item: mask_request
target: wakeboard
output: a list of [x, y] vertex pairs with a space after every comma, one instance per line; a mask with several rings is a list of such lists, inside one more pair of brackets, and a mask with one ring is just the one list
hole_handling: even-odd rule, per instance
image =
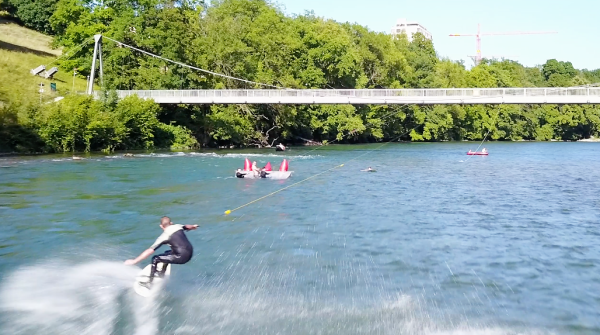
[[149, 279], [151, 268], [151, 264], [148, 265], [138, 273], [134, 285], [134, 289], [137, 294], [144, 297], [148, 297], [157, 292], [158, 292], [170, 275], [171, 269], [171, 265], [163, 263], [158, 263], [157, 268], [157, 273], [162, 271], [163, 267], [167, 266], [163, 279], [158, 276], [155, 276], [152, 283], [149, 287], [142, 284], [147, 284]]

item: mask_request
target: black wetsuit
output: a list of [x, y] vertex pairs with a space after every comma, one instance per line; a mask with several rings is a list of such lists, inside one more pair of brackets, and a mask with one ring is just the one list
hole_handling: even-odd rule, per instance
[[151, 283], [157, 271], [157, 266], [158, 262], [165, 263], [161, 272], [163, 275], [166, 268], [166, 264], [185, 264], [192, 258], [193, 248], [186, 236], [184, 232], [186, 230], [184, 225], [171, 225], [165, 229], [163, 233], [159, 237], [150, 248], [154, 250], [158, 249], [161, 245], [168, 244], [171, 248], [171, 249], [159, 255], [154, 256], [152, 259], [152, 263], [149, 281]]

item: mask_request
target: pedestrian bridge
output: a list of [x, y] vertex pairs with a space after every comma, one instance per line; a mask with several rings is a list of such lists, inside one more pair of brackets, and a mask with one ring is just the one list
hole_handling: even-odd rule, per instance
[[577, 87], [575, 88], [462, 88], [440, 89], [290, 89], [270, 90], [264, 89], [242, 90], [122, 90], [116, 91], [120, 99], [133, 94], [145, 99], [152, 99], [159, 104], [314, 104], [416, 104], [420, 105], [449, 104], [600, 104], [600, 87]]

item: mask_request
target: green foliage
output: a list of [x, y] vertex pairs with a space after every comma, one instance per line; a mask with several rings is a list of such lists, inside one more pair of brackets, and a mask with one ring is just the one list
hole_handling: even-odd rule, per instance
[[101, 109], [101, 103], [87, 96], [73, 96], [63, 100], [57, 104], [52, 104], [44, 114], [40, 128], [40, 135], [53, 152], [65, 152], [85, 149], [89, 149], [87, 145], [90, 141], [90, 137], [88, 125], [94, 121]]
[[314, 132], [321, 134], [322, 139], [330, 139], [341, 140], [350, 133], [359, 133], [365, 130], [362, 118], [357, 114], [354, 106], [348, 105], [322, 105], [318, 106], [311, 106], [310, 113], [312, 117], [311, 120], [311, 127]]
[[237, 143], [248, 143], [252, 140], [254, 133], [253, 125], [249, 111], [247, 106], [241, 105], [222, 106], [214, 105], [210, 107], [210, 112], [207, 116], [207, 131], [212, 138], [218, 142]]
[[435, 70], [434, 79], [432, 85], [433, 87], [444, 88], [458, 88], [467, 87], [467, 72], [462, 64], [448, 60], [442, 60], [435, 65]]
[[493, 76], [488, 65], [483, 63], [471, 69], [467, 78], [467, 86], [470, 87], [484, 88], [497, 87], [497, 78]]
[[411, 83], [413, 87], [431, 87], [434, 82], [435, 67], [439, 60], [438, 60], [432, 41], [425, 38], [423, 34], [418, 33], [413, 36], [413, 39], [408, 48], [407, 54], [409, 61], [409, 63], [414, 70], [413, 78], [412, 78]]
[[37, 31], [49, 34], [53, 32], [50, 22], [50, 17], [52, 16], [57, 4], [58, 0], [2, 0], [7, 3], [0, 3], [0, 10], [7, 10], [12, 16], [20, 21], [27, 27]]
[[452, 139], [451, 132], [454, 120], [451, 113], [449, 113], [447, 106], [439, 105], [432, 107], [421, 107], [415, 106], [413, 109], [416, 122], [423, 125], [421, 134], [415, 132], [411, 133], [411, 136], [414, 141], [425, 141], [423, 140], [431, 141], [448, 140]]
[[[410, 42], [403, 36], [392, 38], [386, 34], [373, 32], [359, 25], [326, 20], [311, 13], [288, 18], [278, 7], [265, 0], [217, 0], [209, 4], [184, 1], [175, 6], [167, 0], [119, 1], [103, 6], [89, 0], [61, 0], [52, 21], [58, 33], [56, 43], [70, 48], [97, 32], [168, 58], [232, 76], [272, 85], [296, 88], [339, 88], [512, 87], [557, 86], [589, 83], [600, 76], [599, 72], [575, 70], [571, 63], [551, 60], [541, 67], [527, 68], [514, 61], [484, 61], [469, 71], [463, 64], [438, 58], [433, 43], [417, 33]], [[420, 141], [481, 140], [488, 132], [491, 139], [502, 140], [573, 138], [597, 134], [599, 128], [587, 117], [594, 118], [593, 107], [584, 107], [580, 113], [562, 108], [570, 116], [554, 117], [558, 110], [527, 106], [437, 106], [431, 107], [379, 106], [266, 106], [262, 105], [220, 106], [166, 106], [159, 115], [162, 122], [168, 125], [172, 121], [187, 129], [204, 145], [270, 145], [276, 141], [294, 141], [299, 137], [323, 141], [360, 142], [395, 138], [414, 129], [407, 138]], [[112, 43], [105, 43], [105, 64], [106, 82], [109, 89], [244, 88], [265, 88], [260, 86], [196, 72], [133, 52]], [[89, 54], [82, 55], [67, 65], [89, 66]], [[152, 139], [141, 140], [136, 132], [137, 142], [127, 145], [143, 147]], [[581, 121], [580, 129], [572, 125]]]
[[589, 82], [595, 84], [600, 84], [600, 69], [596, 69], [598, 70], [591, 71], [587, 70], [583, 70], [581, 71], [581, 75]]
[[159, 123], [157, 117], [160, 108], [153, 101], [140, 99], [134, 96], [130, 96], [118, 102], [114, 112], [118, 120], [126, 127], [128, 138], [122, 143], [127, 148], [142, 148], [149, 149], [154, 146], [154, 131], [158, 126]]
[[549, 86], [554, 87], [560, 87], [571, 86], [573, 79], [578, 73], [574, 68], [571, 62], [564, 62], [551, 59], [544, 64], [542, 68], [542, 73]]
[[[234, 80], [196, 71], [133, 51], [109, 40], [113, 39], [173, 60], [226, 75], [275, 86], [289, 88], [345, 89], [362, 88], [482, 88], [570, 86], [600, 83], [600, 70], [576, 70], [570, 62], [551, 60], [539, 67], [527, 67], [510, 60], [485, 60], [467, 71], [463, 63], [438, 58], [433, 42], [416, 33], [410, 43], [404, 35], [393, 37], [356, 24], [340, 23], [315, 16], [312, 12], [287, 17], [281, 8], [266, 0], [219, 0], [208, 2], [189, 0], [120, 0], [106, 1], [84, 0], [58, 0], [49, 22], [55, 34], [54, 44], [69, 52], [99, 33], [103, 34], [104, 85], [107, 90], [130, 89], [256, 89], [268, 86]], [[14, 135], [23, 131], [40, 136], [33, 148], [45, 143], [48, 151], [109, 150], [159, 147], [190, 148], [201, 146], [268, 146], [278, 142], [297, 142], [300, 137], [328, 143], [333, 141], [349, 143], [398, 139], [420, 141], [481, 140], [487, 135], [492, 140], [575, 140], [600, 134], [600, 114], [598, 106], [508, 106], [456, 105], [450, 106], [310, 105], [230, 105], [192, 106], [182, 105], [158, 106], [152, 102], [131, 97], [120, 101], [108, 94], [98, 101], [83, 97], [68, 97], [59, 103], [35, 107], [11, 103], [0, 130]], [[62, 73], [76, 68], [83, 78], [90, 73], [92, 48], [89, 44], [69, 58], [61, 60]], [[10, 135], [3, 146], [13, 148], [17, 146], [15, 136]], [[11, 100], [2, 90], [0, 84], [0, 99]], [[17, 3], [34, 3], [30, 0], [9, 0]]]
[[0, 152], [41, 152], [44, 144], [37, 134], [33, 121], [20, 120], [19, 113], [23, 110], [29, 110], [32, 115], [36, 113], [34, 106], [0, 105]]
[[156, 139], [158, 147], [167, 148], [178, 150], [187, 149], [195, 149], [199, 147], [197, 140], [193, 136], [190, 130], [184, 127], [176, 125], [159, 123], [156, 130]]
[[149, 149], [157, 146], [164, 147], [190, 148], [195, 147], [197, 143], [188, 130], [179, 126], [162, 124], [158, 121], [157, 116], [159, 109], [158, 105], [151, 101], [141, 99], [134, 96], [126, 98], [117, 102], [109, 99], [97, 100], [87, 96], [75, 96], [67, 97], [58, 103], [52, 104], [43, 112], [43, 116], [39, 123], [39, 134], [51, 151], [57, 152], [78, 151], [111, 151], [121, 149]]

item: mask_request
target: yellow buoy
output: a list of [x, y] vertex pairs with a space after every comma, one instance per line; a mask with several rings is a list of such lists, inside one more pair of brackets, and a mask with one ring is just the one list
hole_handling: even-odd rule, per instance
[[225, 210], [225, 215], [229, 215], [231, 212], [231, 210], [227, 210], [226, 212]]

